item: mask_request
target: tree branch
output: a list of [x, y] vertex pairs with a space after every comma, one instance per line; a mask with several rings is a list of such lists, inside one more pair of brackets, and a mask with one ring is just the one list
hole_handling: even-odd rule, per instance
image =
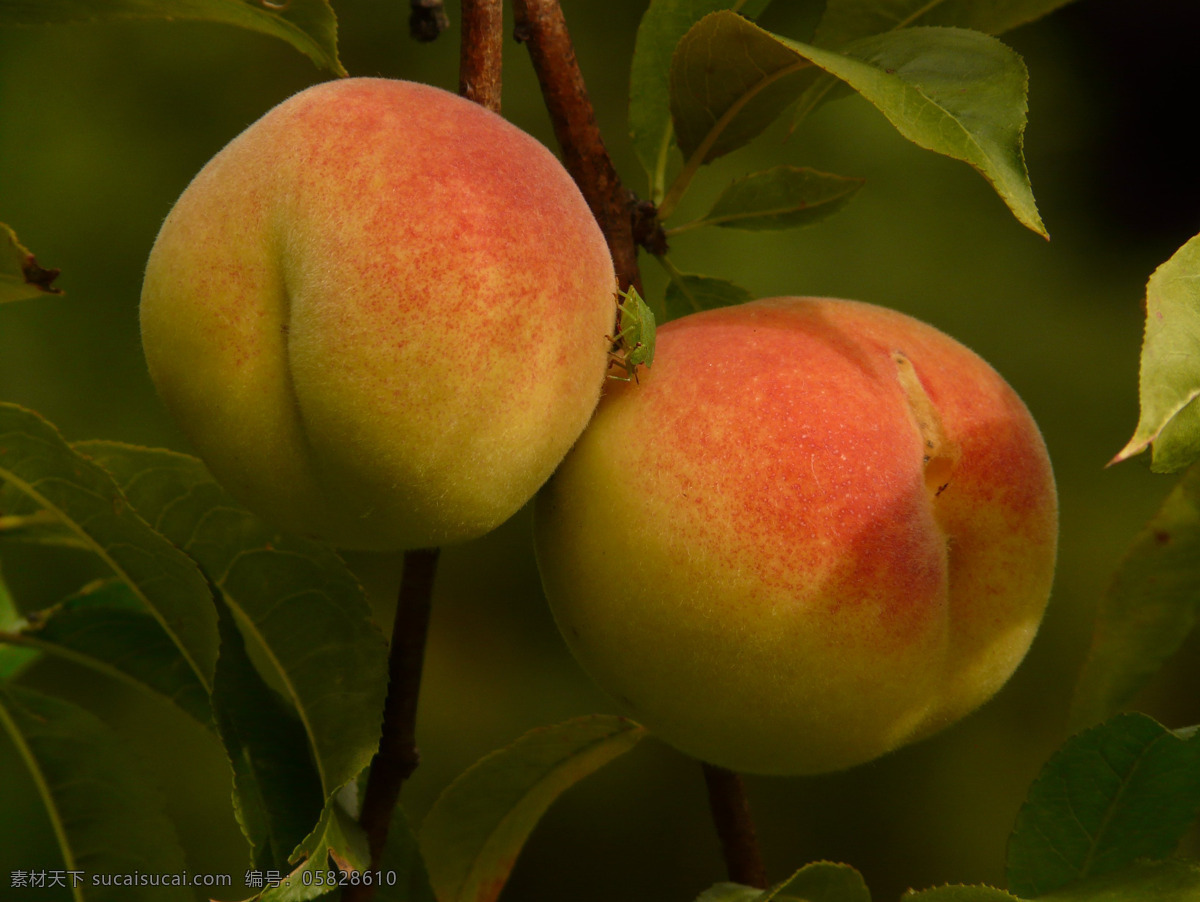
[[515, 38], [526, 44], [562, 151], [565, 166], [575, 180], [605, 236], [622, 290], [633, 286], [642, 291], [633, 227], [636, 198], [621, 182], [604, 145], [558, 0], [514, 0]]
[[462, 0], [463, 29], [460, 52], [459, 94], [496, 113], [500, 113], [502, 74], [501, 58], [503, 43], [502, 0]]
[[[372, 761], [359, 820], [368, 838], [371, 857], [370, 870], [378, 869], [402, 786], [420, 762], [415, 736], [418, 698], [439, 548], [406, 551], [389, 653], [389, 684], [385, 703], [380, 747]], [[350, 884], [346, 889], [342, 902], [367, 902], [374, 897], [375, 885]]]
[[737, 773], [704, 762], [703, 769], [708, 792], [710, 808], [720, 841], [728, 875], [731, 881], [748, 886], [765, 889], [768, 883], [743, 781]]

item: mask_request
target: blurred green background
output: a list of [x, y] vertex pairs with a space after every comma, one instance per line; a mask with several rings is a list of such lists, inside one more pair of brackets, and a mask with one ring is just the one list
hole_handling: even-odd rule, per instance
[[[1031, 653], [1011, 684], [980, 712], [933, 739], [846, 773], [815, 778], [747, 780], [770, 875], [778, 880], [809, 859], [845, 860], [862, 870], [877, 899], [894, 899], [903, 889], [947, 882], [1002, 882], [1005, 838], [1031, 778], [1065, 735], [1065, 714], [1098, 599], [1123, 551], [1174, 481], [1133, 463], [1105, 471], [1104, 464], [1133, 431], [1144, 284], [1151, 271], [1200, 228], [1200, 185], [1167, 93], [1191, 97], [1199, 79], [1190, 47], [1200, 21], [1192, 3], [1084, 1], [1004, 37], [1028, 62], [1031, 86], [1026, 156], [1050, 243], [1021, 228], [973, 170], [910, 146], [869, 106], [855, 97], [825, 106], [790, 139], [782, 126], [703, 173], [676, 221], [683, 221], [737, 174], [786, 161], [868, 179], [867, 187], [840, 215], [809, 230], [778, 233], [696, 232], [678, 238], [671, 257], [681, 269], [734, 279], [758, 294], [828, 294], [886, 304], [935, 324], [986, 357], [1021, 393], [1044, 430], [1059, 481], [1062, 515], [1060, 563], [1049, 614]], [[142, 266], [161, 220], [192, 175], [235, 134], [287, 95], [326, 77], [290, 46], [233, 28], [187, 23], [119, 23], [84, 27], [0, 29], [0, 215], [47, 266], [61, 267], [65, 295], [0, 308], [0, 398], [37, 409], [73, 439], [105, 438], [188, 450], [154, 396], [138, 346], [137, 307]], [[524, 511], [493, 535], [442, 554], [420, 714], [422, 765], [405, 791], [404, 806], [418, 823], [440, 789], [469, 763], [534, 726], [612, 708], [567, 655], [543, 603]], [[724, 875], [697, 765], [656, 742], [648, 742], [562, 797], [533, 835], [503, 896], [509, 900], [690, 899]], [[88, 706], [118, 730], [162, 789], [194, 872], [229, 872], [239, 886], [247, 855], [230, 810], [227, 768], [216, 741], [175, 712], [66, 664], [44, 661], [22, 679]], [[608, 146], [629, 185], [643, 194], [645, 183], [626, 136], [624, 104], [635, 31], [645, 1], [563, 2]], [[407, 39], [407, 3], [336, 0], [342, 58], [350, 73], [414, 79], [453, 89], [457, 84], [457, 26], [429, 47]], [[48, 825], [14, 751], [0, 739], [0, 897], [12, 870], [59, 867]], [[14, 546], [0, 549], [0, 565], [25, 609], [51, 604], [96, 572], [86, 560]], [[1200, 643], [1192, 642], [1139, 702], [1171, 726], [1200, 721], [1200, 707], [1191, 689], [1200, 670]], [[552, 147], [556, 146], [524, 49], [507, 40], [504, 114]], [[359, 555], [351, 559], [388, 623], [399, 558]], [[781, 33], [804, 39], [822, 3], [776, 1], [761, 23]], [[650, 294], [663, 289], [663, 274], [647, 259], [644, 272]]]

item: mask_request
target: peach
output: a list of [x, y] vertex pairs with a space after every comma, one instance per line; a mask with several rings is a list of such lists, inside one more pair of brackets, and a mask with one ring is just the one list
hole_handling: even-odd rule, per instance
[[604, 238], [571, 178], [547, 148], [499, 116], [435, 87], [382, 79], [349, 79], [311, 87], [274, 108], [220, 151], [191, 182], [168, 216], [149, 256], [141, 302], [141, 329], [148, 368], [162, 398], [215, 476], [242, 503], [279, 527], [349, 548], [391, 550], [462, 541], [489, 531], [521, 507], [545, 481], [587, 423], [600, 395], [614, 313], [614, 272]]
[[815, 773], [851, 767], [941, 729], [991, 698], [1022, 660], [1038, 628], [1053, 580], [1058, 507], [1050, 462], [1038, 429], [1016, 393], [982, 359], [946, 335], [905, 315], [866, 304], [830, 299], [776, 298], [684, 317], [659, 330], [655, 366], [640, 373], [640, 384], [610, 383], [588, 429], [538, 496], [535, 511], [536, 550], [546, 593], [563, 636], [584, 668], [626, 711], [673, 745], [697, 758], [735, 770], [771, 774]]

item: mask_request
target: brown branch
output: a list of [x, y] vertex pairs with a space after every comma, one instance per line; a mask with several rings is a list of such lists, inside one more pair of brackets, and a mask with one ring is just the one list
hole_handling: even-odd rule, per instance
[[[384, 708], [382, 736], [379, 748], [372, 761], [359, 820], [368, 838], [371, 857], [370, 870], [378, 869], [402, 786], [420, 762], [415, 737], [417, 708], [434, 579], [440, 549], [432, 548], [406, 552], [389, 653], [389, 684]], [[342, 902], [367, 902], [374, 897], [375, 886], [351, 884], [346, 889]]]
[[656, 257], [663, 257], [669, 250], [667, 236], [658, 216], [658, 210], [652, 202], [643, 200], [635, 205], [633, 213], [633, 238], [636, 243], [643, 247]]
[[622, 290], [633, 286], [642, 291], [633, 226], [636, 198], [621, 182], [604, 145], [558, 0], [514, 0], [515, 37], [527, 45], [564, 159], [565, 166], [575, 180], [605, 236]]
[[705, 763], [703, 769], [709, 797], [710, 808], [720, 841], [728, 875], [731, 881], [748, 886], [766, 889], [767, 879], [743, 781], [737, 773]]
[[410, 34], [413, 39], [425, 43], [433, 42], [449, 25], [449, 20], [443, 8], [443, 0], [410, 0], [411, 11], [409, 19]]
[[460, 52], [459, 94], [498, 114], [501, 108], [501, 59], [503, 43], [502, 0], [462, 0], [463, 31]]

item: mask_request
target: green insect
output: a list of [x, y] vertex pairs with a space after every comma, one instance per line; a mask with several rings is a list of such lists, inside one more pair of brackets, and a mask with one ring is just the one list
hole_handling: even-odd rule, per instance
[[619, 367], [626, 375], [608, 374], [610, 378], [626, 381], [637, 380], [637, 367], [641, 365], [652, 366], [655, 350], [655, 319], [652, 311], [633, 286], [626, 291], [616, 293], [618, 308], [617, 327], [618, 331], [615, 337], [606, 336], [614, 347], [609, 353], [608, 368]]

